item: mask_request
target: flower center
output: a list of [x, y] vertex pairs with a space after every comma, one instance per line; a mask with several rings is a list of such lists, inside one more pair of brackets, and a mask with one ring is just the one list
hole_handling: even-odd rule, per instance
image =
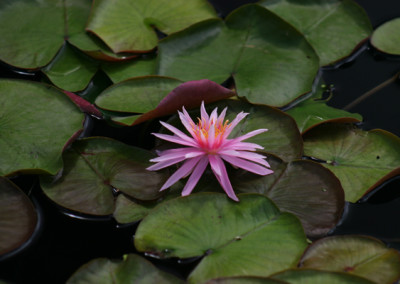
[[[202, 148], [209, 154], [215, 154], [224, 138], [223, 137], [226, 130], [230, 127], [229, 120], [225, 120], [224, 124], [222, 120], [216, 120], [212, 119], [208, 121], [204, 118], [198, 118], [198, 124], [191, 124], [194, 135], [194, 137]], [[214, 133], [214, 137], [210, 137], [210, 131], [212, 134], [212, 128]]]

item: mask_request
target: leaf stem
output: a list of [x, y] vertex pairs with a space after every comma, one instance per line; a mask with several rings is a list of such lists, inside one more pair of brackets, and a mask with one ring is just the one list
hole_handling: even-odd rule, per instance
[[370, 90], [366, 92], [355, 100], [350, 103], [343, 108], [343, 109], [347, 111], [351, 109], [366, 99], [385, 87], [390, 84], [394, 82], [399, 79], [400, 73], [400, 72], [397, 72], [394, 76], [383, 82]]

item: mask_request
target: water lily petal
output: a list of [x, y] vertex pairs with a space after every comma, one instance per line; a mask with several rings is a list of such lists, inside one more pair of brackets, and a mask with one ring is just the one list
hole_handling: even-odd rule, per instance
[[161, 188], [160, 191], [164, 190], [168, 188], [177, 182], [177, 181], [186, 176], [190, 173], [202, 157], [194, 157], [196, 158], [189, 159], [173, 174], [171, 176], [165, 183]]
[[156, 136], [158, 138], [171, 142], [187, 146], [193, 146], [192, 143], [190, 143], [177, 136], [175, 136], [164, 134], [156, 133], [152, 133], [152, 135]]
[[221, 155], [221, 156], [224, 160], [237, 167], [259, 175], [266, 175], [271, 174], [274, 172], [273, 171], [262, 166], [239, 158], [229, 156]]
[[161, 161], [145, 169], [152, 171], [155, 171], [172, 165], [180, 162], [186, 159], [187, 158], [183, 156], [178, 158], [166, 160], [165, 161]]
[[226, 168], [223, 162], [219, 156], [213, 155], [209, 155], [209, 159], [212, 171], [213, 171], [218, 181], [226, 193], [231, 199], [235, 201], [240, 201], [237, 197], [234, 192], [227, 173]]
[[235, 126], [244, 118], [248, 115], [248, 113], [240, 112], [235, 118], [229, 125], [226, 130], [224, 134], [224, 138], [227, 138]]
[[191, 138], [181, 131], [175, 127], [169, 124], [162, 121], [159, 122], [166, 128], [172, 132], [180, 138], [192, 144], [192, 146], [196, 146], [196, 144], [197, 144], [193, 138]]
[[203, 157], [198, 163], [194, 169], [181, 194], [183, 195], [181, 196], [186, 196], [190, 194], [198, 182], [200, 178], [204, 172], [209, 162], [208, 158], [207, 157]]
[[202, 101], [200, 110], [201, 114], [201, 118], [206, 120], [208, 123], [209, 119], [208, 113], [207, 113], [204, 105], [204, 101]]

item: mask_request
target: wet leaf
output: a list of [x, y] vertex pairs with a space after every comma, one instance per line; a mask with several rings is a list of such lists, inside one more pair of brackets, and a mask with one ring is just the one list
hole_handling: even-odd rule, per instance
[[333, 236], [316, 241], [307, 249], [300, 262], [300, 267], [332, 271], [345, 272], [353, 275], [357, 275], [370, 280], [376, 283], [394, 283], [400, 279], [400, 254], [397, 250], [389, 248], [379, 240], [371, 237], [359, 236]]
[[[229, 137], [230, 139], [239, 136], [243, 135], [251, 131], [262, 128], [268, 129], [268, 131], [250, 138], [244, 141], [255, 143], [265, 147], [260, 151], [274, 154], [287, 161], [302, 157], [302, 140], [294, 120], [289, 116], [283, 112], [267, 106], [255, 105], [240, 101], [227, 99], [213, 104], [205, 105], [209, 114], [217, 106], [220, 113], [227, 106], [226, 119], [231, 121], [242, 111], [250, 114], [240, 122], [234, 129]], [[187, 133], [178, 117], [174, 116], [167, 122]], [[201, 115], [198, 106], [195, 109], [188, 111], [190, 115], [194, 120]]]
[[24, 81], [3, 79], [0, 84], [0, 175], [10, 175], [17, 172], [44, 173], [56, 174], [63, 166], [61, 155], [64, 147], [75, 134], [81, 130], [84, 116], [65, 94], [57, 89], [41, 83]]
[[292, 213], [300, 219], [307, 235], [313, 238], [321, 237], [327, 234], [336, 224], [340, 220], [344, 207], [344, 192], [338, 179], [328, 170], [319, 164], [309, 161], [299, 160], [288, 163], [284, 163], [273, 156], [269, 156], [268, 160], [275, 174], [264, 176], [259, 176], [243, 171], [238, 171], [233, 177], [232, 184], [235, 190], [239, 192], [252, 192], [264, 194], [268, 197], [283, 211]]
[[98, 69], [99, 64], [84, 54], [67, 44], [61, 48], [61, 49], [54, 59], [45, 67], [42, 70], [52, 83], [62, 89], [70, 91], [80, 91], [86, 88], [92, 78]]
[[383, 52], [390, 54], [396, 55], [400, 55], [400, 18], [395, 18], [383, 24], [376, 29], [373, 33], [371, 39], [371, 43], [374, 47]]
[[285, 112], [294, 118], [301, 133], [303, 133], [320, 124], [326, 122], [347, 122], [349, 123], [362, 121], [362, 116], [356, 113], [351, 113], [343, 110], [328, 106], [327, 101], [322, 98], [323, 94], [323, 90], [320, 85], [318, 89], [311, 97]]
[[35, 69], [47, 65], [55, 56], [66, 40], [74, 45], [90, 54], [94, 54], [105, 59], [112, 57], [119, 58], [108, 51], [106, 47], [95, 40], [86, 33], [85, 28], [90, 10], [91, 1], [71, 0], [17, 0], [15, 1], [3, 1], [0, 5], [0, 59], [8, 64], [22, 68]]
[[397, 173], [400, 166], [400, 138], [388, 132], [381, 130], [364, 131], [347, 124], [323, 124], [311, 130], [304, 135], [304, 155], [326, 161], [323, 165], [329, 169], [338, 177], [342, 184], [345, 194], [345, 200], [355, 202], [367, 192], [389, 178]]
[[41, 179], [41, 185], [45, 194], [51, 199], [60, 205], [69, 209], [87, 214], [100, 215], [108, 215], [113, 213], [114, 209], [114, 201], [113, 190], [141, 200], [152, 200], [156, 199], [162, 195], [159, 190], [166, 179], [165, 173], [161, 172], [152, 172], [145, 170], [150, 164], [149, 160], [154, 156], [146, 150], [129, 146], [114, 140], [100, 137], [98, 138], [88, 138], [74, 143], [71, 148], [64, 153], [63, 157], [65, 165], [62, 176], [58, 179], [54, 181], [54, 177], [43, 176]]
[[144, 284], [151, 283], [168, 284], [183, 283], [183, 281], [170, 274], [157, 269], [154, 265], [142, 257], [134, 254], [129, 254], [124, 256], [123, 261], [111, 260], [104, 258], [97, 258], [83, 265], [67, 280], [66, 284], [72, 284], [95, 283], [101, 284], [116, 283], [133, 283]]
[[116, 53], [130, 51], [149, 51], [157, 46], [158, 41], [156, 29], [166, 34], [174, 33], [200, 21], [217, 16], [211, 5], [206, 0], [180, 0], [170, 1], [164, 0], [158, 1], [136, 0], [120, 0], [111, 2], [102, 0], [95, 0], [92, 8], [91, 15], [88, 22], [87, 29], [98, 36]]
[[32, 235], [37, 223], [37, 216], [35, 208], [29, 198], [13, 183], [6, 178], [0, 176], [0, 256], [1, 256], [16, 249], [26, 242]]
[[323, 283], [336, 284], [374, 284], [375, 282], [370, 281], [367, 279], [353, 275], [345, 273], [324, 271], [309, 269], [291, 269], [279, 273], [272, 276], [272, 278], [282, 280], [288, 283], [293, 284], [319, 284]]
[[306, 240], [300, 222], [292, 215], [288, 213], [281, 213], [267, 197], [256, 194], [243, 194], [239, 196], [240, 202], [236, 203], [223, 194], [213, 193], [201, 193], [183, 197], [177, 198], [161, 204], [154, 209], [140, 223], [135, 236], [135, 246], [138, 250], [160, 258], [173, 257], [185, 258], [203, 256], [201, 261], [192, 272], [189, 277], [189, 283], [202, 283], [209, 279], [226, 276], [267, 276], [272, 273], [295, 266], [306, 245]]
[[313, 0], [293, 1], [277, 0], [279, 1], [263, 0], [260, 4], [272, 11], [287, 21], [303, 33], [306, 38], [316, 51], [320, 59], [320, 65], [326, 65], [335, 62], [349, 55], [357, 46], [360, 42], [369, 37], [372, 31], [372, 27], [368, 17], [364, 10], [354, 1], [350, 0], [335, 0], [329, 1]]
[[258, 5], [246, 5], [234, 11], [227, 17], [225, 23], [221, 20], [211, 20], [200, 23], [180, 32], [174, 34], [162, 40], [159, 45], [159, 55], [158, 74], [178, 78], [186, 81], [204, 79], [206, 78], [218, 83], [222, 83], [232, 76], [235, 82], [238, 95], [245, 98], [251, 102], [279, 106], [285, 105], [301, 95], [310, 91], [315, 76], [319, 65], [317, 56], [312, 48], [301, 34], [287, 23], [268, 10]]
[[147, 77], [142, 77], [130, 79], [114, 85], [102, 92], [97, 98], [95, 102], [96, 105], [101, 108], [109, 111], [142, 114], [148, 112], [156, 108], [161, 101], [175, 88], [183, 82], [176, 79], [166, 77], [154, 76], [149, 76]]

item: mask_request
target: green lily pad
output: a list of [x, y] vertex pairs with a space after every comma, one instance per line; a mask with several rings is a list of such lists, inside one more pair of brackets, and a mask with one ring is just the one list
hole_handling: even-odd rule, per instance
[[376, 283], [367, 279], [346, 273], [340, 272], [336, 272], [324, 271], [309, 269], [290, 269], [271, 276], [275, 279], [279, 279], [291, 284], [319, 284], [323, 283], [336, 284], [373, 284]]
[[289, 163], [283, 163], [279, 159], [269, 156], [268, 160], [274, 172], [272, 175], [264, 176], [260, 176], [243, 171], [240, 171], [233, 176], [232, 182], [233, 188], [239, 192], [253, 192], [263, 194], [270, 198], [282, 211], [289, 212], [297, 216], [301, 221], [307, 236], [314, 238], [326, 235], [337, 223], [340, 219], [344, 208], [344, 193], [340, 183], [334, 174], [322, 166], [314, 162], [301, 160], [293, 161]]
[[151, 164], [149, 160], [154, 157], [150, 152], [139, 148], [132, 147], [111, 139], [103, 138], [88, 138], [74, 143], [71, 148], [66, 151], [63, 156], [65, 166], [61, 177], [53, 181], [54, 177], [45, 176], [41, 177], [41, 185], [44, 192], [48, 197], [60, 205], [69, 209], [87, 214], [100, 215], [108, 215], [113, 213], [115, 205], [113, 192], [121, 192], [127, 195], [140, 200], [154, 200], [158, 198], [163, 194], [158, 191], [167, 178], [164, 172], [150, 172], [145, 169]]
[[308, 248], [304, 254], [300, 263], [300, 267], [308, 268], [342, 272], [346, 272], [350, 274], [357, 275], [370, 280], [376, 283], [394, 283], [400, 279], [400, 254], [397, 250], [388, 248], [384, 243], [377, 239], [371, 237], [357, 236], [332, 236], [334, 237], [325, 238], [315, 242]]
[[73, 92], [85, 89], [97, 71], [99, 64], [85, 54], [81, 54], [80, 52], [69, 45], [65, 44], [53, 60], [45, 67], [42, 70], [52, 83], [62, 89]]
[[134, 254], [124, 255], [123, 261], [111, 260], [104, 258], [97, 258], [83, 265], [67, 280], [66, 284], [72, 284], [95, 283], [101, 284], [116, 283], [132, 283], [143, 284], [152, 283], [167, 284], [184, 283], [183, 281], [170, 274], [157, 269], [154, 265], [142, 257]]
[[114, 85], [102, 92], [96, 99], [95, 103], [99, 108], [115, 112], [120, 112], [141, 114], [147, 112], [156, 108], [162, 99], [168, 95], [172, 90], [182, 83], [182, 81], [175, 79], [166, 77], [154, 76], [149, 76], [147, 77], [142, 77], [130, 79]]
[[102, 64], [102, 69], [110, 78], [114, 83], [118, 83], [130, 78], [137, 77], [152, 75], [156, 75], [156, 57], [151, 55], [144, 57], [135, 59], [123, 62], [107, 62]]
[[355, 202], [367, 192], [380, 184], [397, 173], [398, 173], [400, 165], [400, 138], [388, 132], [381, 130], [364, 131], [348, 124], [334, 124], [327, 123], [319, 126], [307, 132], [304, 136], [304, 154], [318, 159], [324, 161], [323, 165], [329, 169], [338, 177], [342, 184], [345, 193], [345, 197], [347, 201]]
[[288, 213], [281, 213], [271, 201], [264, 196], [256, 194], [241, 194], [239, 204], [231, 200], [223, 194], [215, 193], [200, 193], [184, 197], [180, 197], [161, 204], [152, 210], [140, 223], [135, 235], [135, 247], [140, 251], [160, 258], [173, 257], [185, 258], [203, 256], [201, 261], [189, 276], [189, 283], [202, 283], [207, 280], [225, 276], [267, 276], [272, 273], [285, 269], [295, 267], [299, 258], [307, 244], [305, 236], [301, 225], [297, 218]]
[[91, 15], [88, 22], [87, 29], [98, 36], [116, 53], [130, 51], [147, 51], [151, 50], [157, 46], [158, 41], [156, 29], [166, 34], [174, 33], [187, 27], [197, 22], [216, 17], [216, 14], [212, 6], [206, 0], [177, 0], [173, 1], [163, 0], [156, 1], [138, 0], [120, 0], [111, 2], [102, 0], [96, 0], [93, 4]]
[[297, 0], [293, 1], [281, 0], [276, 1], [268, 0], [263, 0], [260, 4], [272, 11], [287, 21], [303, 33], [315, 50], [320, 58], [320, 65], [326, 65], [335, 62], [349, 55], [357, 46], [362, 41], [369, 37], [372, 31], [372, 27], [366, 12], [355, 2], [351, 0], [333, 0], [329, 1], [317, 0]]
[[10, 175], [18, 172], [45, 173], [56, 174], [63, 166], [61, 154], [68, 141], [81, 129], [84, 116], [65, 94], [57, 89], [47, 85], [35, 82], [3, 79], [0, 84], [0, 175]]
[[288, 282], [286, 282], [279, 280], [269, 278], [261, 277], [249, 276], [247, 277], [243, 276], [241, 277], [223, 277], [211, 280], [206, 282], [205, 284], [288, 284]]
[[0, 59], [8, 64], [22, 68], [34, 69], [45, 66], [54, 58], [66, 40], [90, 54], [97, 54], [97, 57], [102, 57], [106, 59], [110, 57], [119, 58], [111, 53], [106, 47], [90, 37], [85, 31], [85, 27], [90, 11], [91, 1], [71, 0], [16, 0], [14, 1], [3, 1], [0, 5]]
[[174, 34], [159, 42], [158, 74], [177, 78], [187, 81], [207, 78], [218, 83], [222, 83], [230, 77], [234, 79], [238, 95], [253, 103], [269, 104], [275, 106], [283, 106], [305, 93], [310, 91], [319, 66], [318, 57], [313, 49], [304, 37], [288, 23], [263, 7], [256, 5], [246, 5], [234, 11], [227, 17], [225, 23], [221, 20], [208, 20], [193, 26], [183, 31]]
[[294, 118], [300, 131], [300, 132], [304, 133], [314, 127], [322, 123], [327, 122], [345, 122], [349, 123], [358, 122], [362, 121], [362, 116], [356, 113], [351, 113], [343, 110], [328, 106], [327, 104], [327, 100], [323, 99], [323, 89], [320, 84], [317, 91], [311, 97], [285, 112]]
[[[217, 106], [220, 113], [227, 106], [226, 119], [232, 121], [241, 111], [249, 113], [235, 128], [231, 133], [229, 138], [240, 136], [257, 129], [264, 128], [268, 129], [268, 131], [250, 138], [244, 141], [255, 143], [264, 147], [264, 149], [259, 151], [266, 153], [271, 153], [278, 156], [287, 162], [302, 157], [303, 147], [303, 143], [295, 122], [290, 116], [281, 111], [271, 107], [251, 104], [241, 101], [228, 99], [212, 104], [206, 105], [206, 109], [209, 114]], [[178, 116], [173, 116], [168, 122], [186, 133]], [[194, 120], [201, 115], [199, 108], [187, 111]]]
[[12, 251], [16, 249], [26, 242], [32, 235], [37, 223], [37, 216], [35, 208], [29, 198], [13, 183], [6, 178], [0, 176], [0, 256]]
[[396, 55], [400, 55], [400, 18], [395, 18], [383, 24], [376, 29], [373, 33], [371, 39], [371, 43], [374, 47], [383, 52], [390, 54]]

